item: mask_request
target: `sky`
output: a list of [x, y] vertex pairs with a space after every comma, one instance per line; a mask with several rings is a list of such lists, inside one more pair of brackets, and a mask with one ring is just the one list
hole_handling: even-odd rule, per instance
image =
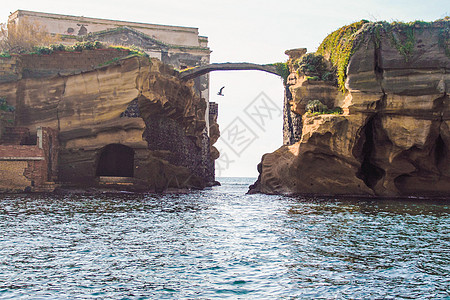
[[[261, 64], [287, 61], [285, 50], [295, 48], [307, 48], [309, 52], [314, 52], [327, 35], [340, 27], [362, 19], [373, 21], [411, 21], [416, 20], [431, 21], [450, 15], [450, 2], [446, 0], [324, 0], [280, 0], [276, 1], [262, 0], [229, 0], [225, 1], [201, 0], [180, 1], [170, 0], [157, 1], [151, 0], [131, 1], [107, 0], [90, 1], [82, 0], [73, 1], [59, 0], [17, 0], [3, 2], [0, 6], [0, 22], [6, 22], [8, 15], [18, 9], [137, 22], [194, 27], [199, 28], [200, 35], [209, 37], [209, 46], [212, 51], [211, 62], [249, 62]], [[221, 152], [221, 156], [216, 163], [216, 177], [257, 177], [258, 173], [256, 168], [264, 153], [272, 152], [282, 146], [282, 118], [283, 88], [282, 81], [279, 77], [259, 71], [224, 71], [210, 73], [210, 100], [219, 103], [219, 116], [218, 121], [223, 135], [215, 145]], [[222, 86], [225, 86], [223, 97], [216, 94]]]

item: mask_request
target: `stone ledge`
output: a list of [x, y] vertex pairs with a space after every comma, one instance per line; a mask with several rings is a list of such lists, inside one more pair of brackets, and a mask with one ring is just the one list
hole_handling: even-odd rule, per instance
[[43, 157], [0, 157], [0, 161], [23, 161], [34, 160], [38, 161], [41, 160], [45, 160], [45, 158]]

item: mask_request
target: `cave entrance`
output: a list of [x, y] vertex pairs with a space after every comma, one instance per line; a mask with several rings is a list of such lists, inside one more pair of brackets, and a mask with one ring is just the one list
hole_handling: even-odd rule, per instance
[[362, 147], [362, 154], [361, 152], [362, 160], [360, 169], [357, 174], [356, 174], [358, 178], [362, 179], [369, 188], [374, 189], [379, 180], [381, 180], [385, 175], [385, 171], [381, 168], [377, 166], [373, 163], [375, 150], [375, 141], [380, 138], [376, 136], [376, 127], [382, 127], [375, 123], [378, 121], [374, 115], [367, 123], [364, 128], [364, 133], [365, 139], [364, 143]]
[[120, 144], [109, 144], [103, 148], [100, 154], [99, 158], [96, 172], [96, 176], [124, 177], [133, 177], [134, 173], [134, 150], [127, 146]]

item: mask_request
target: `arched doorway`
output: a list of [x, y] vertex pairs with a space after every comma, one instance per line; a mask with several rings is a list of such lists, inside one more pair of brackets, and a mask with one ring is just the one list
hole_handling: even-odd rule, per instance
[[130, 147], [119, 144], [109, 144], [103, 148], [100, 154], [97, 166], [96, 175], [97, 176], [128, 177], [133, 177], [134, 173], [134, 150]]

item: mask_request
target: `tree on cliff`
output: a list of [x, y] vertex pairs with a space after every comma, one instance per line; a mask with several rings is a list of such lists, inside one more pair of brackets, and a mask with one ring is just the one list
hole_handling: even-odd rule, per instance
[[47, 45], [54, 43], [58, 41], [58, 37], [48, 33], [45, 27], [37, 23], [32, 22], [24, 18], [20, 23], [12, 22], [5, 23], [0, 24], [0, 52], [13, 53], [24, 53], [32, 51], [33, 47]]

